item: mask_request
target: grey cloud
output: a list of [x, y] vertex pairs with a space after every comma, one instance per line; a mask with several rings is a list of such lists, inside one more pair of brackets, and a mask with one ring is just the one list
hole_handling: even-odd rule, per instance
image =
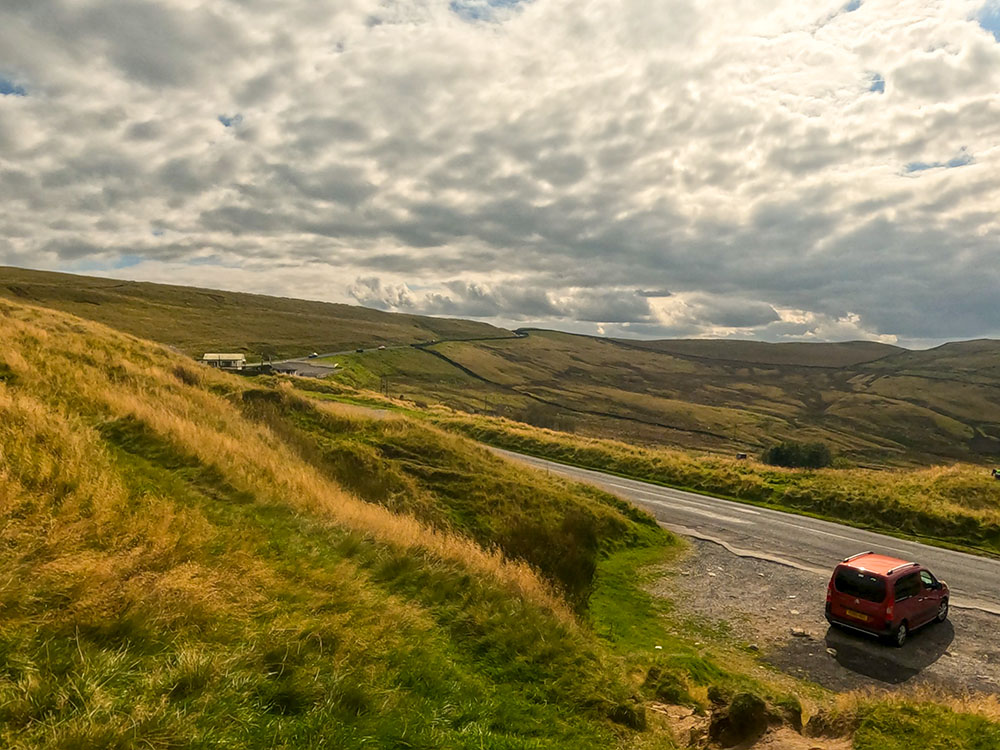
[[597, 290], [593, 292], [581, 294], [568, 308], [569, 316], [582, 321], [617, 323], [649, 321], [651, 317], [651, 309], [647, 299], [633, 291], [613, 290]]
[[[309, 267], [319, 293], [391, 308], [537, 320], [631, 335], [696, 335], [720, 327], [742, 328], [759, 336], [893, 334], [914, 338], [1000, 334], [993, 292], [1000, 129], [1000, 47], [971, 19], [916, 3], [914, 24], [898, 24], [886, 7], [864, 5], [866, 39], [858, 39], [858, 16], [815, 14], [759, 11], [737, 1], [709, 12], [687, 2], [652, 9], [636, 0], [530, 3], [498, 25], [461, 24], [440, 5], [406, 1], [378, 6], [367, 0], [290, 0], [281, 7], [255, 2], [11, 0], [0, 7], [0, 44], [10, 68], [30, 83], [30, 97], [1, 98], [0, 136], [7, 179], [0, 178], [0, 258], [100, 268], [114, 248], [131, 247], [146, 260], [135, 272], [196, 258], [209, 246], [220, 257], [212, 279], [274, 290], [274, 268]], [[785, 330], [775, 310], [801, 310], [816, 318]], [[873, 70], [891, 83], [881, 97], [865, 90]], [[150, 226], [163, 226], [184, 242], [148, 241]], [[681, 300], [689, 301], [688, 318], [660, 319]], [[215, 117], [245, 114], [240, 128], [222, 128]], [[950, 165], [954, 168], [902, 170], [906, 164]], [[384, 23], [365, 25], [374, 12]]]
[[164, 134], [162, 123], [150, 120], [148, 121], [134, 123], [128, 127], [126, 134], [126, 138], [130, 140], [143, 141], [149, 141], [156, 140]]
[[702, 325], [729, 328], [755, 328], [779, 321], [780, 317], [771, 304], [743, 298], [697, 296], [692, 301], [692, 316]]

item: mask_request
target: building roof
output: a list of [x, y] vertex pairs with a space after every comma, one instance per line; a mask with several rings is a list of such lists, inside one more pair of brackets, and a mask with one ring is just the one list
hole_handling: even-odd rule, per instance
[[245, 359], [245, 355], [241, 353], [205, 353], [203, 356], [203, 361], [230, 360], [236, 360]]
[[906, 566], [914, 564], [908, 561], [884, 555], [871, 553], [867, 553], [847, 560], [844, 564], [857, 569], [873, 573], [879, 575], [886, 575], [891, 571], [902, 566]]

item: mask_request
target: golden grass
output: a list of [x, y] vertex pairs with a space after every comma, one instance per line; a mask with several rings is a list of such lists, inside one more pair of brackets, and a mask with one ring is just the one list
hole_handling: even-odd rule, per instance
[[[162, 349], [153, 355], [139, 341], [95, 324], [76, 321], [49, 311], [1, 303], [0, 348], [21, 389], [62, 406], [57, 414], [35, 399], [29, 403], [0, 385], [6, 401], [0, 403], [12, 438], [62, 429], [58, 442], [67, 455], [51, 455], [51, 464], [32, 468], [41, 477], [55, 478], [63, 470], [67, 476], [88, 477], [82, 490], [98, 527], [125, 501], [121, 487], [108, 487], [107, 459], [95, 461], [96, 437], [89, 446], [81, 443], [82, 422], [134, 417], [182, 451], [217, 469], [235, 487], [310, 514], [322, 515], [334, 524], [371, 536], [380, 542], [450, 560], [479, 572], [572, 625], [574, 621], [568, 608], [552, 587], [524, 563], [508, 560], [497, 550], [485, 550], [468, 538], [434, 529], [410, 516], [398, 515], [384, 508], [364, 502], [332, 483], [288, 448], [263, 425], [250, 430], [236, 404], [245, 382], [221, 372], [194, 369], [187, 360]], [[31, 456], [50, 455], [32, 450]]]
[[844, 716], [855, 716], [866, 705], [875, 703], [885, 706], [900, 706], [908, 704], [931, 704], [945, 707], [957, 713], [975, 715], [1000, 725], [1000, 695], [973, 692], [967, 693], [956, 693], [928, 686], [913, 686], [900, 689], [890, 693], [884, 690], [868, 689], [837, 694], [833, 699], [834, 713]]

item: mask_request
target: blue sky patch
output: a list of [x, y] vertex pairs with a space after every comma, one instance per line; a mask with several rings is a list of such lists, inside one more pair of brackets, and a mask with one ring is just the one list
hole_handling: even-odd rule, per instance
[[147, 259], [142, 256], [131, 254], [121, 254], [111, 265], [111, 269], [119, 269], [128, 268], [139, 264], [145, 261]]
[[875, 73], [871, 73], [869, 80], [869, 92], [884, 93], [885, 91], [885, 79], [881, 74]]
[[512, 9], [530, 0], [450, 0], [449, 9], [466, 21], [494, 21], [497, 12], [506, 9]]
[[995, 0], [986, 4], [979, 13], [977, 19], [982, 28], [992, 33], [995, 39], [1000, 43], [1000, 0]]
[[243, 117], [240, 113], [233, 116], [222, 115], [218, 116], [218, 121], [226, 128], [237, 126], [242, 123]]
[[941, 168], [951, 169], [968, 165], [974, 163], [974, 158], [964, 147], [958, 155], [947, 161], [925, 162], [911, 162], [904, 166], [904, 173], [910, 173]]
[[862, 4], [862, 0], [850, 0], [844, 7], [844, 11], [848, 12], [852, 12], [858, 10]]
[[27, 96], [27, 92], [25, 88], [2, 76], [0, 76], [0, 95], [7, 96]]

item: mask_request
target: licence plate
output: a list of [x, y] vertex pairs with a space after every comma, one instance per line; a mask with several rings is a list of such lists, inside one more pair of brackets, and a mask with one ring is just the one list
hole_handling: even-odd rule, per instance
[[869, 620], [869, 616], [851, 609], [846, 609], [846, 614], [851, 617], [867, 622]]

